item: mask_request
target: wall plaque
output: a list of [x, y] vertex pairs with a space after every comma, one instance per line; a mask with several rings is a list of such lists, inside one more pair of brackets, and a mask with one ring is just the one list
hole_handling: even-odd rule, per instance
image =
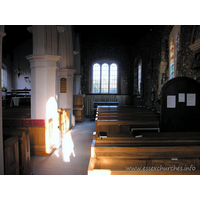
[[61, 78], [60, 81], [60, 93], [67, 93], [67, 79], [65, 78]]

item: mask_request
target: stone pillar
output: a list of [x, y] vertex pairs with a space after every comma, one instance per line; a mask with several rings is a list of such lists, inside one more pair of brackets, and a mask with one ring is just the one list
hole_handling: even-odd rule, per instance
[[[74, 68], [74, 59], [73, 46], [72, 27], [69, 25], [65, 26], [62, 26], [62, 31], [59, 31], [59, 41], [58, 54], [64, 59], [59, 63], [58, 68], [59, 66], [58, 75], [58, 107], [61, 108], [65, 109], [66, 108], [71, 109], [71, 125], [74, 126], [75, 124], [75, 120], [73, 114], [73, 80], [74, 74], [76, 70]], [[62, 78], [66, 78], [67, 90], [65, 93], [60, 93], [60, 79]]]
[[81, 79], [82, 75], [76, 74], [74, 76], [74, 83], [73, 90], [73, 94], [81, 94]]
[[[58, 62], [62, 59], [60, 56], [52, 55], [48, 55], [44, 54], [46, 55], [30, 55], [26, 57], [30, 62], [31, 74], [31, 118], [34, 119], [47, 119], [48, 117], [49, 112], [47, 103], [53, 98], [57, 105], [57, 86], [56, 88], [57, 83], [56, 78], [57, 62]], [[55, 107], [56, 111], [57, 113], [57, 107], [56, 109]]]
[[[58, 107], [61, 108], [65, 109], [66, 108], [71, 109], [71, 120], [72, 124], [70, 125], [74, 126], [75, 124], [73, 113], [73, 79], [75, 71], [74, 69], [59, 69], [58, 72], [58, 103]], [[66, 85], [67, 83], [66, 89], [66, 93], [61, 93], [60, 90], [60, 79], [62, 78], [66, 78]]]
[[[2, 110], [1, 108], [0, 111], [0, 175], [4, 175], [4, 162], [3, 147], [3, 137], [2, 122]], [[2, 25], [0, 25], [0, 83], [1, 81], [1, 76], [2, 60], [2, 39], [6, 34], [4, 32], [4, 26]], [[0, 105], [2, 109], [2, 107], [2, 95], [0, 91]], [[1, 86], [2, 88], [2, 85]]]
[[52, 118], [53, 122], [53, 131], [52, 138], [56, 147], [58, 148], [60, 146], [60, 142], [59, 138], [60, 138], [58, 126], [57, 109], [58, 109], [57, 102], [57, 80], [56, 82], [57, 76], [57, 64], [61, 59], [61, 57], [56, 55], [48, 55], [44, 54], [46, 55], [30, 55], [26, 57], [30, 62], [31, 74], [31, 119], [43, 119], [47, 120]]

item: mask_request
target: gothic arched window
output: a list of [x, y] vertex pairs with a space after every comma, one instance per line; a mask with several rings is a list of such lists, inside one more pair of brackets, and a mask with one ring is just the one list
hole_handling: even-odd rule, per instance
[[118, 68], [116, 63], [111, 63], [111, 64], [104, 62], [102, 63], [95, 63], [93, 66], [93, 74], [92, 89], [92, 93], [117, 93], [117, 76]]

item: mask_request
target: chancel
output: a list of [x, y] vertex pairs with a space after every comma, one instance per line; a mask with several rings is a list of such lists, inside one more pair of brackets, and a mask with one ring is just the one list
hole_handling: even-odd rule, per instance
[[[110, 175], [200, 175], [200, 83], [200, 67], [199, 63], [200, 43], [200, 26], [195, 25], [71, 25], [0, 25], [0, 46], [1, 86], [0, 101], [2, 105], [0, 113], [0, 175], [44, 175], [48, 174], [81, 175], [105, 174]], [[20, 35], [15, 34], [16, 27]]]

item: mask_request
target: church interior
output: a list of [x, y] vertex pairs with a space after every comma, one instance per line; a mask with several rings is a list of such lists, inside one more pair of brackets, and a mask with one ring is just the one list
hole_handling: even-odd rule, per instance
[[200, 25], [195, 25], [0, 25], [0, 46], [1, 86], [0, 101], [2, 105], [0, 113], [0, 175], [54, 175], [58, 174], [69, 175], [200, 175], [200, 41]]

